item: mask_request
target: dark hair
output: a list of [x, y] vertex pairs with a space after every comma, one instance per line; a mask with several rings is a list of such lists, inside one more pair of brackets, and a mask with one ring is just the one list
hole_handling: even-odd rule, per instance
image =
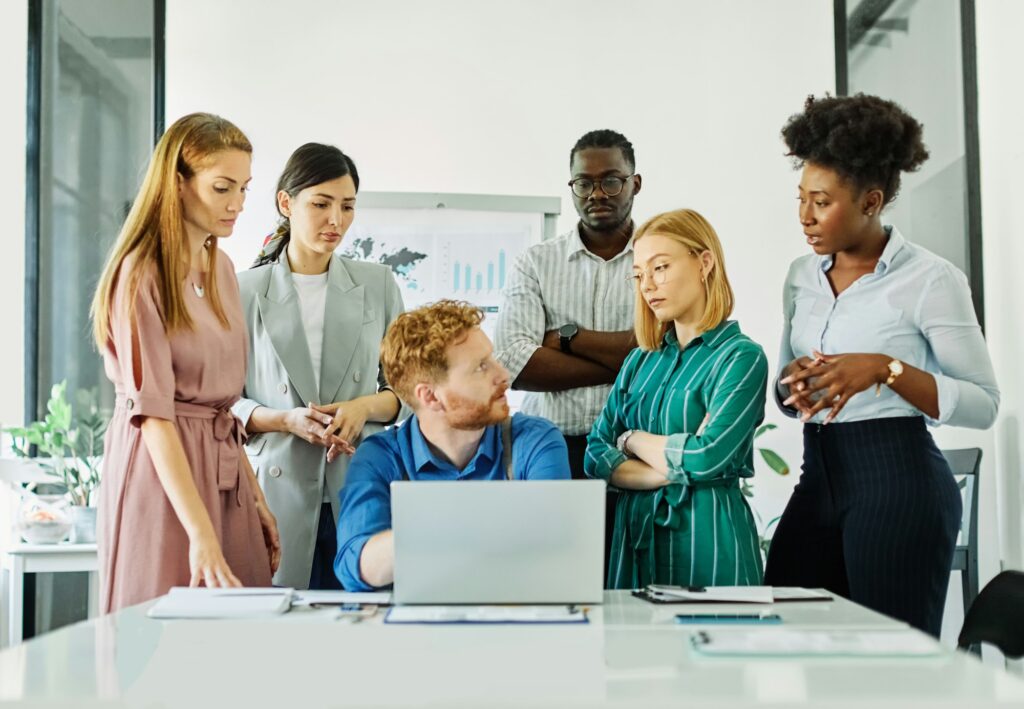
[[797, 158], [799, 164], [812, 163], [834, 170], [858, 189], [877, 188], [882, 190], [886, 204], [891, 203], [899, 192], [901, 172], [915, 170], [930, 156], [922, 140], [922, 125], [896, 103], [872, 95], [858, 94], [851, 97], [826, 97], [818, 100], [809, 95], [802, 113], [791, 116], [782, 130], [782, 136], [789, 150], [789, 155]]
[[294, 151], [289, 158], [279, 179], [275, 193], [275, 204], [280, 218], [277, 229], [263, 248], [251, 267], [253, 268], [277, 261], [283, 253], [290, 239], [290, 223], [288, 218], [280, 212], [276, 196], [282, 190], [294, 197], [304, 189], [348, 175], [352, 177], [357, 193], [359, 188], [359, 178], [357, 169], [352, 159], [334, 146], [311, 142], [303, 145]]
[[576, 153], [582, 150], [590, 148], [619, 148], [631, 171], [635, 169], [635, 158], [633, 146], [627, 138], [618, 132], [607, 129], [589, 131], [577, 141], [570, 154], [570, 169]]

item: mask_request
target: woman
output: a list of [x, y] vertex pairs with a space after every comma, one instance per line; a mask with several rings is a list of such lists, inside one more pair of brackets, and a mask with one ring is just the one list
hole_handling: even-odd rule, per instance
[[761, 583], [762, 566], [753, 516], [739, 488], [738, 479], [753, 476], [753, 434], [763, 417], [768, 363], [761, 347], [740, 332], [737, 322], [726, 320], [733, 308], [733, 294], [727, 278], [721, 244], [712, 226], [693, 210], [678, 210], [654, 217], [636, 232], [633, 248], [637, 314], [635, 330], [639, 347], [626, 358], [605, 407], [589, 435], [584, 468], [590, 477], [605, 479], [621, 491], [616, 509], [608, 582], [608, 588], [638, 588], [651, 583], [690, 585], [748, 585]]
[[805, 422], [803, 472], [775, 533], [767, 563], [766, 582], [773, 585], [823, 587], [938, 636], [961, 513], [961, 498], [950, 470], [927, 429], [926, 423], [985, 428], [993, 424], [1000, 396], [964, 275], [955, 266], [905, 239], [895, 227], [883, 224], [881, 212], [898, 194], [901, 172], [917, 169], [927, 157], [920, 124], [894, 103], [868, 95], [808, 100], [803, 113], [793, 116], [781, 131], [791, 155], [803, 164], [799, 193], [799, 218], [812, 253], [798, 259], [790, 267], [784, 291], [784, 328], [776, 393], [783, 410]]
[[383, 429], [381, 424], [396, 419], [400, 400], [384, 384], [379, 366], [379, 349], [385, 330], [404, 308], [397, 284], [388, 267], [344, 258], [335, 254], [354, 218], [359, 179], [353, 160], [334, 147], [310, 142], [292, 153], [279, 180], [276, 203], [282, 222], [250, 271], [238, 275], [250, 339], [250, 361], [243, 397], [234, 408], [251, 437], [246, 447], [272, 511], [280, 521], [283, 556], [274, 584], [302, 588], [341, 588], [333, 572], [340, 491], [351, 454], [360, 438]]
[[218, 239], [231, 236], [250, 180], [251, 145], [239, 128], [219, 117], [198, 112], [177, 120], [160, 139], [137, 196], [105, 266], [92, 305], [95, 338], [116, 393], [115, 410], [106, 435], [100, 507], [99, 542], [102, 611], [109, 612], [163, 595], [173, 586], [268, 586], [279, 559], [277, 527], [240, 445], [244, 435], [230, 409], [243, 387], [246, 363], [246, 335], [232, 263], [218, 247]]

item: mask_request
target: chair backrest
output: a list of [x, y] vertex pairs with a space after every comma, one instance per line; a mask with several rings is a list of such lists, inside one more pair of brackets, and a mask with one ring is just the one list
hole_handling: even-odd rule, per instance
[[976, 551], [977, 541], [978, 478], [982, 453], [981, 448], [966, 448], [941, 451], [948, 463], [954, 476], [964, 477], [963, 486], [965, 491], [961, 525], [962, 545]]
[[1024, 657], [1024, 573], [1017, 571], [1003, 571], [984, 587], [968, 611], [958, 641], [959, 648], [964, 649], [976, 643], [982, 642], [994, 645], [1008, 658]]

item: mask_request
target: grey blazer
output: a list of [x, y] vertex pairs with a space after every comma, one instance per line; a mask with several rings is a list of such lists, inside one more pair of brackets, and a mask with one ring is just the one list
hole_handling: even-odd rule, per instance
[[[387, 266], [355, 261], [334, 254], [329, 265], [319, 391], [317, 390], [298, 300], [287, 258], [237, 274], [249, 337], [247, 377], [242, 397], [232, 410], [246, 424], [254, 409], [262, 405], [283, 410], [305, 406], [310, 402], [322, 404], [348, 400], [377, 392], [384, 383], [379, 364], [380, 346], [387, 327], [404, 310], [401, 295], [391, 270]], [[313, 445], [289, 433], [275, 432], [252, 435], [244, 446], [281, 532], [282, 562], [273, 580], [274, 584], [307, 589], [325, 488], [330, 496], [335, 522], [339, 513], [339, 498], [350, 457], [344, 454], [328, 465], [323, 447]], [[362, 437], [383, 430], [382, 424], [367, 423]]]

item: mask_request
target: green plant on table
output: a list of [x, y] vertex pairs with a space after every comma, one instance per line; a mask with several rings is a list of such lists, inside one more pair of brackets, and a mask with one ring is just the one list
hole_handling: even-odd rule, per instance
[[94, 391], [80, 390], [76, 396], [76, 410], [72, 409], [66, 395], [66, 380], [52, 386], [45, 417], [24, 427], [15, 427], [3, 429], [13, 438], [12, 450], [18, 457], [31, 458], [33, 445], [38, 455], [48, 460], [38, 462], [39, 466], [64, 484], [72, 505], [88, 506], [91, 492], [99, 485], [99, 458], [103, 452], [103, 438], [108, 422], [100, 412]]
[[[777, 453], [768, 447], [756, 446], [762, 458], [775, 473], [782, 476], [789, 476], [790, 470], [787, 462]], [[751, 506], [759, 527], [759, 543], [762, 553], [767, 555], [771, 539], [769, 534], [772, 528], [779, 520], [781, 516], [775, 517], [765, 524], [760, 514]], [[753, 486], [749, 479], [743, 478], [740, 481], [740, 490], [745, 497], [750, 498], [754, 497]], [[766, 432], [776, 429], [777, 425], [768, 423], [760, 426], [755, 432], [754, 437], [755, 441]]]

